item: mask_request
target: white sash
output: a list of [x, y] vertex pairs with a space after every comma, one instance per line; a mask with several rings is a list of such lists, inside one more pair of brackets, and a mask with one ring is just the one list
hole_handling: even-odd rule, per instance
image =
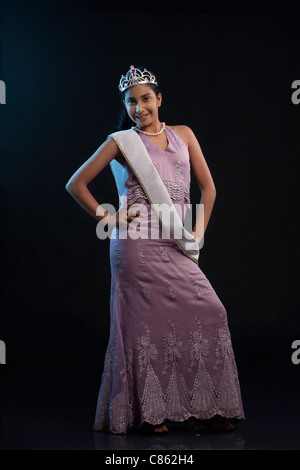
[[[150, 203], [153, 210], [160, 222], [167, 230], [177, 244], [182, 249], [184, 253], [194, 261], [198, 263], [199, 253], [199, 245], [197, 240], [184, 227], [166, 188], [149, 155], [146, 148], [141, 139], [134, 130], [117, 131], [109, 136], [115, 141], [138, 180], [142, 187]], [[128, 176], [127, 170], [115, 160], [109, 163], [114, 176], [119, 195], [124, 194], [125, 188], [125, 182]], [[168, 217], [168, 220], [162, 220], [158, 211], [156, 210], [155, 205], [161, 205], [166, 204], [170, 209], [175, 217]], [[173, 236], [179, 233], [183, 236], [179, 239]]]

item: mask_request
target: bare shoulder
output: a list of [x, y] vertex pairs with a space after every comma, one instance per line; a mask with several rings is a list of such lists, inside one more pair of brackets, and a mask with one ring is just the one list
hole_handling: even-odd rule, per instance
[[109, 137], [108, 137], [104, 144], [114, 155], [114, 159], [118, 161], [122, 166], [125, 166], [126, 161], [122, 153], [113, 138]]
[[196, 138], [191, 128], [185, 125], [175, 125], [173, 126], [167, 126], [170, 128], [179, 135], [186, 144], [189, 147]]

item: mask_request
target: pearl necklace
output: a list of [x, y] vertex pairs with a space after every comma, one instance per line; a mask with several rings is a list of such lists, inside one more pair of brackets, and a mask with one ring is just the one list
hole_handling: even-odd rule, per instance
[[162, 128], [159, 132], [153, 133], [147, 132], [140, 129], [137, 126], [133, 127], [132, 128], [132, 129], [144, 134], [148, 136], [157, 136], [161, 134], [165, 129], [165, 122], [162, 123]]

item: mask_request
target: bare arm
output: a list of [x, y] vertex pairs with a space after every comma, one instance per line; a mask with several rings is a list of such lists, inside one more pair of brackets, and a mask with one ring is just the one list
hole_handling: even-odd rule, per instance
[[[103, 143], [96, 151], [72, 176], [66, 184], [66, 189], [75, 200], [91, 215], [96, 219], [100, 220], [108, 214], [99, 204], [88, 189], [87, 187], [90, 182], [118, 155], [119, 151], [117, 145], [112, 139], [109, 139]], [[96, 215], [97, 208], [99, 215]]]
[[[66, 189], [77, 202], [84, 209], [97, 220], [103, 221], [104, 224], [108, 224], [112, 229], [115, 226], [119, 227], [122, 224], [128, 227], [132, 221], [136, 221], [141, 211], [135, 211], [129, 215], [127, 207], [123, 207], [114, 215], [109, 214], [96, 200], [87, 187], [92, 180], [115, 158], [122, 163], [124, 162], [124, 158], [120, 153], [116, 143], [111, 139], [107, 139], [96, 151], [74, 174], [66, 184]], [[133, 204], [130, 206], [135, 208], [140, 204]]]
[[216, 190], [213, 179], [198, 141], [193, 132], [188, 126], [176, 126], [174, 129], [186, 143], [188, 147], [190, 158], [191, 166], [201, 191], [201, 199], [200, 203], [204, 205], [204, 215], [202, 211], [198, 211], [195, 225], [193, 229], [193, 234], [198, 241], [201, 241], [208, 224], [216, 198]]

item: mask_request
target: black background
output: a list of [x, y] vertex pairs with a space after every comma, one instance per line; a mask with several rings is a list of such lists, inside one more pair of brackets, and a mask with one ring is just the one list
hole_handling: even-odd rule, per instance
[[[58, 395], [63, 390], [89, 390], [96, 402], [109, 330], [109, 291], [110, 287], [109, 242], [96, 237], [96, 221], [81, 209], [65, 190], [65, 184], [74, 172], [115, 129], [121, 107], [117, 87], [120, 75], [126, 73], [131, 64], [142, 65], [155, 71], [164, 94], [160, 117], [168, 124], [183, 124], [191, 126], [199, 141], [217, 187], [217, 199], [198, 264], [209, 279], [226, 307], [242, 388], [258, 380], [276, 394], [276, 384], [288, 383], [293, 391], [299, 379], [300, 367], [291, 363], [291, 343], [299, 337], [299, 251], [298, 194], [300, 135], [300, 106], [292, 103], [292, 82], [300, 78], [300, 16], [296, 15], [224, 13], [216, 14], [176, 8], [106, 9], [96, 2], [33, 2], [2, 1], [0, 10], [1, 52], [0, 61], [0, 79], [6, 83], [6, 104], [0, 107], [1, 197], [2, 281], [0, 339], [6, 342], [7, 364], [1, 367], [3, 390], [15, 394], [49, 390]], [[99, 203], [119, 204], [114, 181], [108, 166], [89, 186]], [[191, 192], [193, 204], [200, 202], [200, 193], [193, 177]]]

